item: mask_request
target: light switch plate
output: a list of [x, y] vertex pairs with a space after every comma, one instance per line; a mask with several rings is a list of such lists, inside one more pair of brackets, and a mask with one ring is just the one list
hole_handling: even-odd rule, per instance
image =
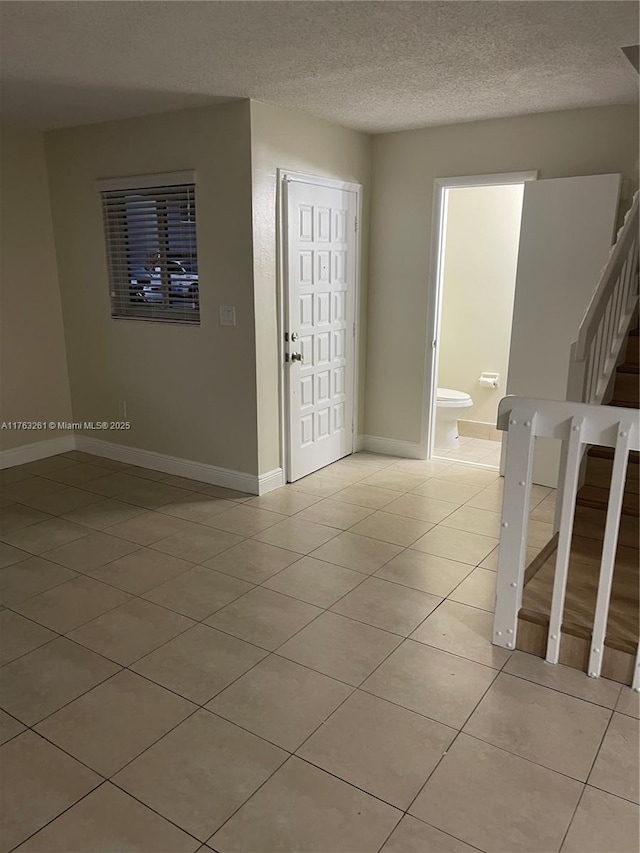
[[235, 306], [219, 306], [219, 322], [221, 326], [236, 326], [236, 315]]

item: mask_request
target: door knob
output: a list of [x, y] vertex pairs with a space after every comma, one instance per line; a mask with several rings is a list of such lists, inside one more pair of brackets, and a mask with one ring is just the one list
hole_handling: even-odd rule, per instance
[[292, 342], [298, 341], [299, 337], [298, 333], [294, 332], [292, 332], [290, 337]]
[[302, 353], [292, 353], [290, 357], [292, 362], [301, 362], [303, 361], [303, 357]]

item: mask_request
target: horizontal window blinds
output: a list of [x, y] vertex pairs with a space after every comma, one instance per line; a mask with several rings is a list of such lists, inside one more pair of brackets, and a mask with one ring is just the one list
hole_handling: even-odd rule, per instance
[[199, 323], [199, 285], [196, 228], [196, 210], [195, 183], [162, 186], [103, 190], [101, 194], [107, 253], [112, 313], [112, 317], [190, 323]]

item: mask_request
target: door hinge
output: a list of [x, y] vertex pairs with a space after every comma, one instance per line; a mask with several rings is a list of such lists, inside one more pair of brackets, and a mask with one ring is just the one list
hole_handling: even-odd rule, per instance
[[353, 326], [353, 336], [355, 339], [356, 335], [356, 324], [354, 321]]
[[357, 234], [359, 227], [359, 222], [357, 216], [355, 219], [355, 231]]

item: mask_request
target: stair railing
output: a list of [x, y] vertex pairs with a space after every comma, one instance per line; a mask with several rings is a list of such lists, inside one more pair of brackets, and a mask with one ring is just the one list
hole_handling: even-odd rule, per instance
[[619, 359], [639, 299], [638, 256], [639, 196], [637, 191], [617, 237], [580, 325], [577, 337], [571, 347], [567, 392], [567, 399], [578, 402], [599, 404], [603, 402]]
[[[497, 426], [508, 433], [498, 566], [493, 643], [508, 649], [516, 648], [519, 612], [521, 608], [525, 580], [527, 537], [535, 439], [539, 436], [563, 440], [563, 456], [559, 486], [558, 543], [545, 660], [555, 664], [559, 659], [575, 510], [581, 460], [586, 444], [614, 448], [614, 458], [600, 567], [596, 604], [587, 672], [590, 677], [599, 677], [601, 673], [628, 459], [630, 450], [640, 450], [640, 427], [638, 409], [514, 397], [506, 397], [500, 402]], [[640, 655], [636, 659], [633, 680], [633, 688], [640, 691]]]

